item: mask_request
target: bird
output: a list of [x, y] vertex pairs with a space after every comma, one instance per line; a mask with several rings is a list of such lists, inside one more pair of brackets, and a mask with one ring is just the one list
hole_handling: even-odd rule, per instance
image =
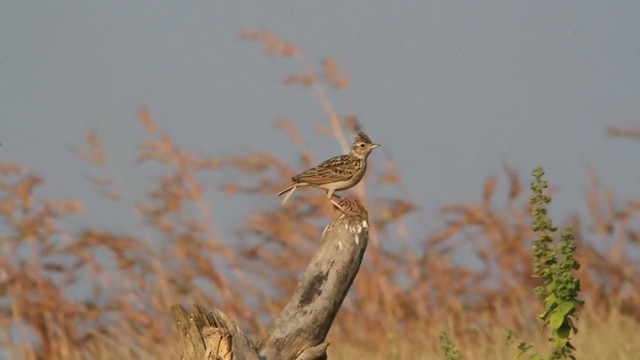
[[336, 191], [344, 190], [352, 187], [359, 183], [363, 177], [366, 171], [368, 157], [373, 149], [382, 146], [372, 142], [368, 135], [361, 131], [357, 135], [351, 147], [350, 153], [333, 157], [312, 168], [305, 171], [291, 178], [293, 184], [288, 187], [277, 194], [279, 196], [286, 194], [282, 203], [284, 204], [298, 187], [312, 186], [323, 189], [327, 191], [327, 197], [338, 209], [342, 210], [342, 207], [332, 199]]

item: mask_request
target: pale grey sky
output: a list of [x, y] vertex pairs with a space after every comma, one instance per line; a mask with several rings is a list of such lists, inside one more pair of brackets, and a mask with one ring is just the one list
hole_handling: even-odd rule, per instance
[[[140, 191], [149, 180], [144, 168], [133, 171], [135, 148], [143, 135], [135, 112], [144, 104], [160, 127], [189, 149], [208, 154], [232, 154], [247, 148], [269, 151], [294, 163], [293, 148], [273, 126], [273, 120], [281, 115], [294, 119], [319, 160], [339, 153], [338, 143], [314, 136], [314, 127], [327, 121], [312, 92], [282, 86], [282, 77], [302, 69], [294, 60], [273, 60], [262, 55], [260, 45], [240, 41], [238, 34], [245, 27], [265, 28], [300, 45], [310, 57], [334, 56], [353, 78], [350, 90], [330, 95], [339, 114], [356, 114], [371, 137], [394, 155], [417, 204], [428, 210], [449, 202], [479, 200], [482, 179], [510, 163], [527, 176], [534, 165], [544, 165], [552, 183], [560, 187], [554, 205], [564, 213], [583, 208], [587, 165], [596, 168], [603, 182], [614, 189], [618, 201], [640, 196], [640, 142], [609, 138], [604, 131], [608, 125], [631, 126], [640, 124], [640, 1], [330, 1], [313, 2], [293, 1], [4, 1], [0, 4], [0, 159], [28, 165], [48, 180], [42, 193], [79, 198], [91, 204], [93, 221], [106, 225], [121, 221], [102, 204], [84, 176], [92, 169], [73, 156], [68, 148], [82, 145], [83, 129], [94, 129], [107, 147], [117, 175], [133, 192]], [[234, 200], [225, 199], [240, 216], [250, 210]], [[374, 166], [382, 166], [383, 154], [373, 154]], [[268, 206], [279, 206], [279, 198], [261, 200]], [[211, 179], [213, 184], [231, 179]]]

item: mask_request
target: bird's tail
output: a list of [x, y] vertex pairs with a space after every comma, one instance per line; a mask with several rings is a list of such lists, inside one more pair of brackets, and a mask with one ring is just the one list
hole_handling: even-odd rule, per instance
[[296, 189], [299, 185], [298, 184], [294, 184], [289, 187], [285, 189], [276, 195], [280, 196], [286, 193], [286, 194], [282, 202], [282, 204], [285, 204], [286, 202]]

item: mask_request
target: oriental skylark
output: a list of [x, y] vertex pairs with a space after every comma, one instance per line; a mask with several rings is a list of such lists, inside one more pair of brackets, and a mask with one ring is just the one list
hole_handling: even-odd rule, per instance
[[345, 190], [358, 184], [365, 174], [367, 165], [367, 159], [371, 151], [381, 145], [373, 143], [364, 132], [359, 132], [353, 144], [349, 154], [337, 156], [325, 161], [319, 165], [303, 172], [293, 177], [292, 180], [293, 184], [279, 193], [278, 196], [286, 194], [283, 200], [283, 205], [298, 187], [311, 186], [323, 189], [327, 191], [327, 197], [338, 209], [342, 210], [341, 206], [332, 199], [335, 191]]

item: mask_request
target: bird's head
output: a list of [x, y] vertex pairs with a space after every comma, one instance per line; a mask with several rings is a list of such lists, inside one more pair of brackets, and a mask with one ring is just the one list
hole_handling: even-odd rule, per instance
[[361, 159], [366, 159], [372, 150], [382, 145], [378, 144], [372, 143], [371, 139], [362, 131], [357, 133], [358, 134], [352, 146], [351, 153]]

